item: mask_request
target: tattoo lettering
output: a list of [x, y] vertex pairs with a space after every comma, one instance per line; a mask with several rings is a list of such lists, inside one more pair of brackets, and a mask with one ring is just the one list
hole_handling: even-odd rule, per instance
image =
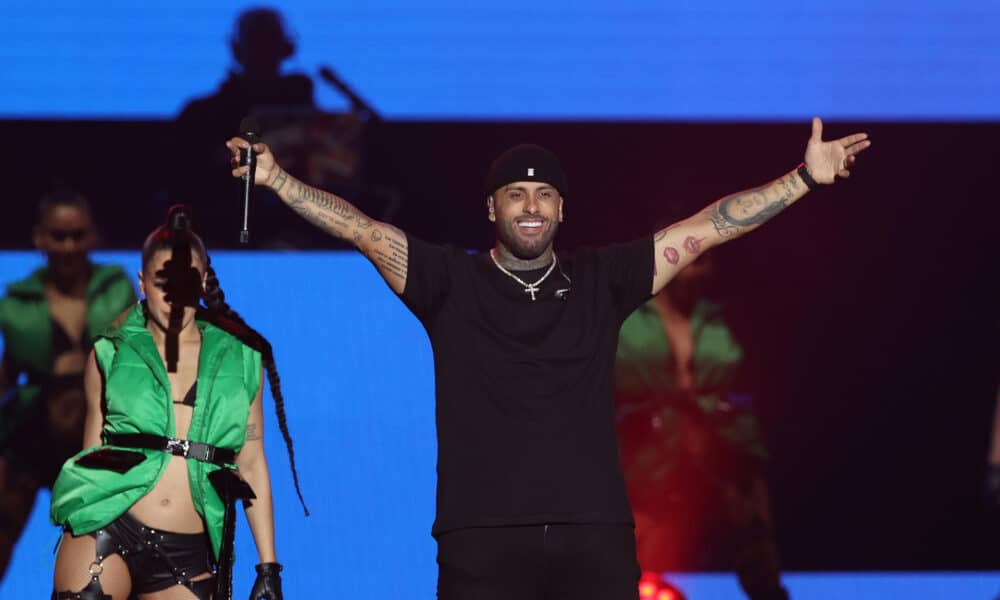
[[257, 431], [257, 424], [253, 423], [249, 423], [247, 427], [246, 437], [246, 441], [257, 441], [261, 439], [261, 437]]
[[284, 170], [280, 170], [273, 184], [273, 188], [275, 193], [279, 193], [286, 183], [288, 178], [287, 174]]
[[356, 244], [360, 242], [362, 240], [363, 236], [359, 231], [355, 230], [353, 234], [353, 239], [355, 243]]
[[739, 227], [727, 221], [725, 217], [720, 212], [718, 203], [706, 210], [705, 214], [707, 215], [716, 231], [722, 237], [727, 237], [731, 235], [738, 234], [740, 231]]
[[405, 279], [407, 267], [406, 263], [402, 260], [393, 252], [386, 252], [381, 249], [374, 249], [372, 259], [380, 270], [387, 275], [392, 275]]
[[[391, 227], [384, 235], [378, 228], [372, 232], [372, 240], [381, 242], [378, 246], [372, 247], [368, 256], [372, 261], [385, 276], [393, 275], [405, 280], [408, 266], [408, 251], [405, 236], [397, 229]], [[378, 233], [378, 240], [374, 237]]]
[[317, 221], [326, 225], [325, 229], [337, 233], [341, 233], [346, 231], [348, 227], [347, 223], [336, 216], [328, 213], [319, 213], [315, 215], [314, 223]]
[[666, 247], [663, 252], [663, 255], [669, 264], [673, 265], [677, 265], [680, 259], [680, 254], [675, 248], [671, 247]]
[[705, 238], [698, 239], [692, 236], [688, 236], [685, 240], [683, 245], [685, 250], [688, 254], [698, 254], [701, 250], [701, 243]]
[[322, 210], [326, 210], [332, 212], [345, 220], [352, 220], [355, 216], [355, 208], [342, 199], [330, 193], [303, 185], [298, 186], [298, 187], [298, 199], [304, 202], [310, 203]]
[[798, 190], [800, 179], [797, 175], [793, 177], [788, 177], [792, 189]]
[[364, 216], [359, 216], [357, 223], [359, 227], [366, 229], [372, 227], [372, 221]]
[[793, 193], [793, 187], [794, 179], [787, 177], [783, 177], [778, 181], [783, 190], [783, 195], [786, 199], [791, 197]]
[[350, 204], [344, 200], [332, 194], [299, 183], [295, 185], [288, 194], [288, 204], [293, 210], [316, 226], [338, 237], [346, 239], [350, 236], [350, 221], [360, 217], [360, 213]]

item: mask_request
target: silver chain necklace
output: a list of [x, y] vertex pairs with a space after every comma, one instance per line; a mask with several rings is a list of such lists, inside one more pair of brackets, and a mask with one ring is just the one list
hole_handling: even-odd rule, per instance
[[491, 249], [489, 253], [492, 260], [499, 270], [522, 285], [525, 289], [525, 293], [530, 294], [532, 302], [536, 300], [536, 293], [540, 290], [539, 286], [553, 271], [557, 264], [557, 257], [553, 252], [553, 261], [547, 270], [538, 280], [533, 283], [527, 283], [507, 269], [502, 266], [498, 261], [495, 254], [495, 249]]

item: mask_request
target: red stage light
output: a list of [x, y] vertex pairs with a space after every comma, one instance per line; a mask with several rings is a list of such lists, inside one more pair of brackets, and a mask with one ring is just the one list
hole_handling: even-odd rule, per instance
[[642, 574], [639, 583], [639, 596], [640, 600], [686, 600], [686, 597], [678, 589], [667, 582], [658, 574], [654, 572], [648, 571]]
[[653, 600], [657, 592], [660, 588], [660, 577], [656, 572], [646, 571], [642, 573], [639, 583], [639, 597], [644, 600], [648, 599]]
[[655, 600], [681, 600], [678, 596], [674, 591], [670, 589], [665, 588], [661, 589], [656, 593]]

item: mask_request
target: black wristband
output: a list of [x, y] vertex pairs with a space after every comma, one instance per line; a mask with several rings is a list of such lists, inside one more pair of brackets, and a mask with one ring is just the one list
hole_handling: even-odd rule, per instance
[[798, 167], [796, 171], [799, 176], [803, 181], [809, 190], [813, 190], [819, 185], [812, 177], [809, 173], [805, 164], [801, 163]]
[[258, 563], [255, 568], [257, 573], [260, 575], [277, 575], [283, 570], [283, 566], [279, 563], [275, 562], [271, 562], [267, 563]]

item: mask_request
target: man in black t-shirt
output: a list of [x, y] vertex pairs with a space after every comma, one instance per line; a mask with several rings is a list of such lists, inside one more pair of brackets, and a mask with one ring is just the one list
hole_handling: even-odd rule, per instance
[[[438, 541], [439, 599], [636, 599], [638, 578], [632, 520], [617, 454], [614, 425], [612, 372], [619, 328], [627, 315], [663, 287], [681, 269], [707, 249], [756, 228], [816, 186], [848, 175], [856, 155], [871, 144], [862, 133], [823, 143], [821, 122], [815, 118], [803, 165], [770, 183], [720, 199], [699, 213], [640, 240], [561, 258], [552, 250], [568, 182], [555, 156], [538, 146], [517, 146], [500, 155], [490, 168], [486, 181], [487, 217], [496, 224], [497, 242], [489, 253], [474, 255], [421, 242], [386, 223], [371, 220], [342, 198], [301, 183], [280, 168], [264, 143], [253, 146], [259, 156], [255, 182], [268, 186], [295, 211], [331, 235], [355, 244], [426, 327], [434, 353], [437, 404], [438, 464], [437, 516], [432, 531]], [[235, 137], [226, 143], [234, 158], [248, 143]], [[233, 168], [233, 176], [242, 176], [246, 168]]]

